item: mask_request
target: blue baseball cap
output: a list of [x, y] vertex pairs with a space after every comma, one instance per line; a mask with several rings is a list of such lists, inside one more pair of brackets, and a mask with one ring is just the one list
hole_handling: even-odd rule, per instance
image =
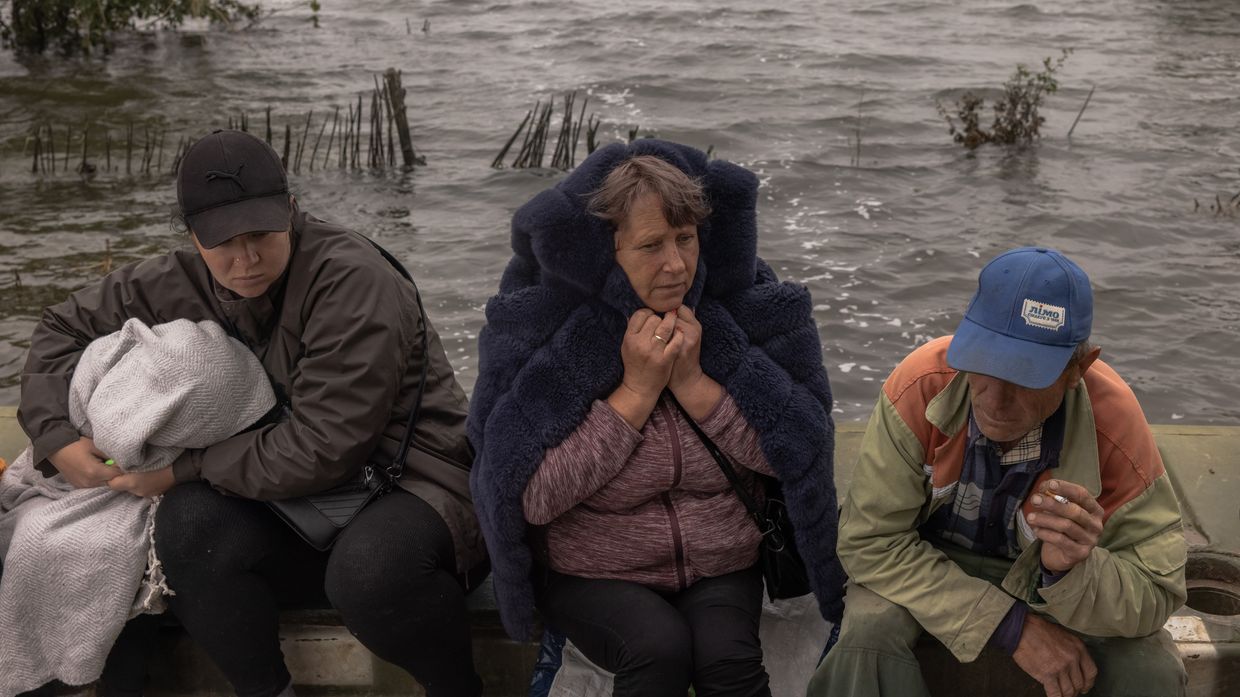
[[1033, 389], [1047, 388], [1061, 375], [1077, 345], [1090, 337], [1092, 322], [1092, 293], [1088, 277], [1077, 265], [1055, 249], [1026, 247], [1002, 253], [987, 264], [980, 273], [978, 288], [948, 348], [947, 363], [956, 370], [987, 375]]

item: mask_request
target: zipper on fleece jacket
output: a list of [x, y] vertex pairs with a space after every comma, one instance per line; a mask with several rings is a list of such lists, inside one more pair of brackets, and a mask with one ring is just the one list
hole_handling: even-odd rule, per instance
[[[673, 540], [678, 581], [678, 588], [682, 590], [688, 587], [687, 572], [681, 530], [670, 492], [664, 492], [661, 497], [668, 514]], [[659, 408], [669, 426], [669, 434], [673, 458], [673, 472], [672, 489], [679, 485], [682, 475], [682, 456], [678, 428], [673, 413], [662, 398], [659, 403]]]

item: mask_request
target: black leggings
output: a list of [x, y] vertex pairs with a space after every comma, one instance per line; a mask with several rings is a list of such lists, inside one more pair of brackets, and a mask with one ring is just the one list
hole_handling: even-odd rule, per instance
[[550, 624], [569, 638], [592, 662], [615, 674], [614, 697], [684, 697], [691, 683], [698, 697], [770, 697], [770, 692], [758, 633], [761, 610], [762, 579], [756, 568], [700, 580], [680, 593], [662, 594], [634, 582], [580, 578], [551, 572], [538, 604]]
[[279, 607], [320, 604], [324, 596], [337, 609], [350, 632], [379, 657], [406, 670], [423, 685], [429, 697], [473, 697], [481, 693], [481, 682], [475, 670], [463, 588], [455, 573], [454, 546], [446, 525], [429, 504], [399, 489], [371, 504], [342, 532], [330, 552], [318, 552], [305, 543], [263, 503], [226, 496], [203, 483], [177, 485], [164, 497], [156, 516], [155, 545], [174, 595], [170, 600], [171, 610], [227, 677], [239, 697], [274, 697], [291, 682], [278, 642]]

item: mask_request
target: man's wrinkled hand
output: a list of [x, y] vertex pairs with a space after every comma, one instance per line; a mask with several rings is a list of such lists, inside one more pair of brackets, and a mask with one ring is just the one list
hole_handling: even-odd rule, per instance
[[77, 441], [65, 446], [47, 457], [66, 481], [76, 488], [82, 489], [102, 487], [122, 473], [117, 468], [104, 464], [108, 456], [96, 448], [92, 439], [82, 436]]
[[116, 491], [124, 491], [140, 497], [151, 498], [162, 495], [176, 484], [172, 467], [166, 467], [161, 469], [144, 472], [125, 473], [110, 480], [107, 486]]
[[[1042, 540], [1041, 563], [1047, 570], [1058, 573], [1068, 571], [1086, 559], [1096, 546], [1102, 533], [1104, 512], [1101, 506], [1083, 486], [1070, 482], [1055, 479], [1047, 481], [1045, 492], [1033, 494], [1030, 499], [1036, 510], [1028, 515], [1027, 520], [1038, 539]], [[1062, 502], [1056, 499], [1057, 495], [1067, 500]]]
[[1097, 674], [1097, 669], [1083, 642], [1069, 631], [1030, 612], [1026, 617], [1020, 641], [1012, 656], [1020, 668], [1039, 682], [1044, 688], [1046, 697], [1071, 697], [1086, 693], [1093, 687]]

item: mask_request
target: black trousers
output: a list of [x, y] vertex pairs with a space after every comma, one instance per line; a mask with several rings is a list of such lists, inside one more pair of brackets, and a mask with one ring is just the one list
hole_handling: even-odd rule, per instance
[[662, 594], [634, 582], [580, 578], [551, 572], [538, 604], [552, 627], [564, 633], [592, 662], [615, 674], [614, 697], [684, 697], [691, 683], [698, 697], [769, 697], [768, 676], [762, 664], [762, 651], [758, 634], [763, 586], [757, 567], [719, 577], [703, 579], [677, 594]]
[[348, 630], [377, 656], [404, 669], [421, 683], [430, 697], [474, 697], [481, 693], [481, 681], [474, 668], [463, 587], [455, 573], [454, 548], [450, 533], [438, 514], [418, 497], [398, 489], [366, 507], [341, 534], [330, 552], [318, 552], [306, 544], [263, 503], [225, 496], [203, 483], [177, 485], [166, 494], [156, 516], [155, 544], [170, 586], [176, 592], [169, 605], [181, 623], [217, 664], [240, 697], [274, 697], [291, 682], [277, 638], [280, 607], [321, 604], [324, 596], [340, 614]]

